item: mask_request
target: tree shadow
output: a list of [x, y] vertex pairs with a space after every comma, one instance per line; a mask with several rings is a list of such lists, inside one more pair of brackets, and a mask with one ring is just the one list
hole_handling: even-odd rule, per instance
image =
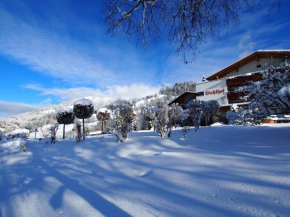
[[[181, 132], [169, 140], [162, 138], [146, 143], [146, 133], [143, 134], [144, 138], [138, 137], [138, 144], [135, 143], [134, 134], [126, 142], [115, 145], [109, 144], [99, 144], [96, 138], [89, 139], [84, 143], [79, 146], [75, 145], [69, 149], [63, 146], [71, 146], [71, 144], [59, 142], [56, 146], [47, 146], [52, 156], [42, 155], [40, 150], [34, 149], [30, 165], [38, 165], [23, 175], [20, 167], [12, 171], [20, 176], [15, 186], [20, 186], [14, 194], [21, 194], [32, 188], [41, 189], [45, 182], [45, 178], [51, 176], [61, 184], [48, 200], [53, 210], [57, 210], [64, 206], [64, 196], [67, 190], [72, 191], [86, 201], [96, 210], [106, 216], [131, 216], [128, 213], [100, 195], [112, 196], [115, 200], [123, 198], [125, 193], [133, 198], [130, 203], [138, 200], [158, 213], [173, 216], [186, 216], [195, 215], [195, 209], [204, 211], [200, 213], [213, 213], [226, 216], [241, 216], [245, 214], [238, 209], [238, 205], [233, 205], [233, 210], [219, 203], [215, 203], [210, 200], [206, 200], [210, 195], [197, 189], [192, 184], [190, 189], [159, 174], [166, 174], [170, 173], [179, 176], [185, 176], [193, 182], [205, 187], [211, 183], [223, 183], [251, 185], [260, 188], [274, 189], [274, 191], [289, 191], [289, 185], [281, 183], [276, 183], [269, 180], [260, 180], [245, 173], [245, 168], [241, 165], [234, 163], [242, 160], [249, 163], [253, 166], [270, 162], [280, 164], [284, 161], [280, 159], [261, 159], [261, 154], [267, 156], [278, 155], [286, 151], [287, 146], [281, 145], [273, 151], [270, 145], [266, 146], [260, 141], [259, 136], [249, 139], [243, 144], [223, 144], [235, 140], [226, 138], [227, 134], [221, 131], [220, 135], [208, 141], [208, 137], [200, 137], [208, 134], [202, 129], [196, 133], [192, 130], [189, 135], [197, 138], [198, 143], [193, 140], [195, 146], [190, 146], [189, 140], [179, 140], [182, 136]], [[203, 163], [197, 164], [194, 158], [191, 163], [178, 167], [172, 166], [175, 159], [184, 157], [178, 153], [194, 153], [194, 156], [203, 156], [207, 159], [219, 163], [216, 157], [223, 159], [234, 156], [233, 165], [208, 165]], [[241, 188], [228, 190], [226, 184], [221, 189], [239, 196], [244, 194], [248, 201], [240, 201], [239, 206], [246, 206], [252, 203], [259, 209], [267, 209], [263, 205], [269, 210], [280, 208], [285, 213], [285, 209], [273, 204], [259, 203], [255, 205], [256, 192], [248, 192]], [[128, 156], [120, 155], [123, 149], [135, 146], [139, 145], [145, 152], [135, 154], [131, 152]], [[96, 184], [90, 185], [90, 182], [101, 182], [106, 181], [106, 188]], [[139, 176], [132, 173], [125, 173], [130, 169], [142, 172]], [[27, 177], [32, 179], [26, 186], [22, 185]], [[263, 173], [273, 172], [270, 167], [268, 171], [263, 167]], [[79, 154], [78, 149], [81, 145], [83, 156]], [[166, 153], [177, 153], [176, 155], [166, 155]], [[187, 194], [189, 189], [194, 195]], [[250, 173], [256, 168], [249, 168]], [[146, 195], [145, 199], [138, 195]], [[186, 209], [193, 212], [187, 214]], [[243, 137], [244, 135], [230, 134]], [[185, 168], [190, 165], [193, 169]], [[143, 173], [142, 168], [148, 169]], [[246, 133], [246, 129], [240, 132]], [[127, 171], [122, 169], [128, 167]], [[167, 145], [170, 140], [171, 144]], [[136, 205], [138, 209], [142, 209]]]
[[61, 207], [63, 203], [63, 197], [65, 190], [70, 190], [77, 194], [89, 203], [93, 207], [100, 212], [105, 216], [114, 216], [114, 215], [123, 217], [130, 216], [129, 214], [112, 203], [102, 197], [95, 191], [91, 190], [80, 184], [81, 183], [77, 180], [64, 175], [43, 161], [40, 161], [39, 164], [44, 170], [49, 172], [49, 175], [53, 177], [63, 184], [58, 189], [52, 196], [49, 201], [50, 204], [53, 208], [55, 210]]

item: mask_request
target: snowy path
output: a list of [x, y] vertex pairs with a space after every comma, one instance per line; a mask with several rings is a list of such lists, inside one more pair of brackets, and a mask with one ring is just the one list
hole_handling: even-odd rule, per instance
[[27, 152], [21, 152], [18, 147], [20, 140], [0, 141], [0, 217], [13, 216], [189, 216], [290, 216], [290, 125], [283, 124], [270, 126], [248, 127], [218, 126], [201, 128], [196, 134], [192, 129], [184, 140], [179, 129], [174, 131], [171, 139], [157, 137], [154, 132], [134, 132], [125, 143], [116, 143], [116, 139], [111, 136], [87, 138], [86, 142], [76, 146], [74, 140], [62, 140], [53, 146], [45, 144], [44, 141], [30, 141]]

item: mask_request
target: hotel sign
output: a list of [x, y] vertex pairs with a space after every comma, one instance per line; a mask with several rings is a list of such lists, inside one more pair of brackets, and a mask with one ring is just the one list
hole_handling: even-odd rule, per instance
[[220, 106], [228, 104], [227, 93], [228, 92], [226, 83], [226, 79], [218, 79], [220, 80], [211, 81], [197, 84], [196, 87], [196, 92], [201, 92], [205, 93], [201, 96], [197, 96], [197, 99], [205, 101], [213, 100], [217, 100], [220, 105]]
[[225, 92], [225, 88], [221, 89], [218, 89], [210, 91], [205, 91], [204, 93], [205, 95], [209, 95], [224, 94]]

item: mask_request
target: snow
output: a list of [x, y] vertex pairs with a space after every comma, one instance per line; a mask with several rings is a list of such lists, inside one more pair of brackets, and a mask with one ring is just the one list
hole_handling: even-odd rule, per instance
[[225, 124], [221, 122], [217, 122], [213, 124], [210, 125], [213, 126], [218, 126], [225, 125]]
[[29, 133], [29, 130], [27, 129], [17, 129], [13, 131], [8, 134], [17, 134], [20, 133], [18, 134], [25, 133]]
[[281, 96], [290, 95], [290, 85], [283, 87], [278, 91], [278, 95]]
[[[23, 113], [9, 117], [4, 118], [0, 118], [0, 126], [2, 131], [5, 131], [5, 128], [14, 128], [12, 129], [23, 128], [28, 123], [32, 124], [33, 129], [34, 128], [40, 125], [32, 123], [37, 122], [40, 120], [45, 120], [49, 119], [50, 121], [53, 117], [55, 120], [55, 113], [59, 110], [64, 107], [73, 107], [74, 102], [80, 99], [74, 99], [69, 101], [61, 103], [62, 104], [50, 106], [46, 108], [40, 109], [40, 110]], [[96, 110], [105, 106], [112, 102], [113, 100], [108, 98], [90, 97], [86, 97], [86, 99], [92, 100], [94, 107]], [[19, 126], [20, 123], [20, 128]]]
[[140, 107], [145, 104], [146, 104], [147, 100], [148, 101], [154, 100], [153, 101], [158, 99], [161, 100], [162, 100], [167, 96], [163, 94], [157, 94], [157, 95], [147, 99], [145, 98], [137, 101], [135, 104], [136, 107]]
[[84, 98], [78, 100], [73, 104], [76, 105], [81, 105], [86, 106], [93, 105], [93, 102], [91, 100]]
[[65, 107], [67, 108], [62, 108], [58, 110], [57, 114], [66, 113], [64, 112], [69, 113], [73, 113], [73, 109], [69, 107]]
[[20, 140], [0, 141], [0, 216], [6, 217], [13, 216], [124, 216], [289, 216], [290, 208], [290, 155], [289, 130], [290, 124], [275, 124], [252, 127], [240, 126], [219, 125], [208, 127], [201, 127], [197, 133], [192, 128], [184, 140], [181, 129], [174, 130], [170, 139], [158, 137], [156, 133], [151, 131], [133, 132], [125, 143], [118, 143], [114, 135], [105, 135], [93, 137], [87, 137], [86, 141], [77, 145], [73, 139], [60, 140], [54, 145], [49, 145], [42, 141], [30, 140], [27, 151], [23, 152], [19, 149]]
[[100, 108], [99, 110], [98, 108], [98, 113], [100, 112], [107, 113], [105, 112], [110, 113], [112, 112], [108, 109], [106, 108]]

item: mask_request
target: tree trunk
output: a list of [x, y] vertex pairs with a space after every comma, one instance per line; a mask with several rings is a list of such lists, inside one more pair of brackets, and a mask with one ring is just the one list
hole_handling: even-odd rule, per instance
[[65, 139], [65, 123], [63, 126], [63, 139]]
[[103, 126], [104, 122], [102, 121], [101, 133], [103, 134]]
[[83, 121], [83, 139], [85, 142], [85, 131], [84, 118]]
[[170, 139], [172, 131], [172, 127], [169, 128], [168, 136]]

